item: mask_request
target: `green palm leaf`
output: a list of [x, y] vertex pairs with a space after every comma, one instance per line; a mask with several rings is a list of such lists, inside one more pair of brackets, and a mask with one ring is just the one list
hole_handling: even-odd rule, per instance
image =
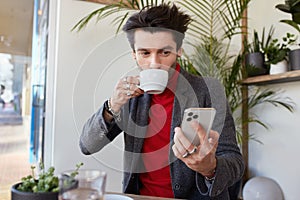
[[279, 21], [287, 24], [293, 27], [294, 28], [300, 33], [300, 26], [295, 22], [291, 20], [281, 20]]
[[80, 31], [86, 27], [91, 20], [95, 17], [97, 18], [97, 22], [104, 19], [109, 17], [118, 12], [123, 12], [125, 13], [125, 17], [118, 21], [119, 22], [117, 32], [119, 31], [129, 15], [128, 15], [130, 11], [134, 11], [139, 10], [146, 6], [155, 5], [157, 5], [161, 3], [164, 3], [164, 0], [150, 0], [152, 1], [146, 0], [140, 0], [142, 1], [136, 0], [129, 0], [123, 1], [125, 0], [120, 0], [119, 2], [113, 3], [97, 9], [86, 16], [73, 26], [72, 31], [77, 30], [75, 31]]

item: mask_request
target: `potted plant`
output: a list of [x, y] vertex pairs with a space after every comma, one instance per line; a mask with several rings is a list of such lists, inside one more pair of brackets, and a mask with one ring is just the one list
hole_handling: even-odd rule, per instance
[[266, 41], [265, 40], [265, 29], [263, 29], [262, 36], [262, 40], [260, 41], [258, 34], [256, 30], [254, 30], [253, 36], [253, 40], [250, 44], [246, 38], [244, 46], [245, 47], [244, 52], [245, 62], [247, 74], [248, 78], [249, 77], [260, 75], [268, 74], [268, 66], [265, 65], [265, 56], [263, 51], [262, 50], [264, 46], [268, 45], [272, 36], [274, 31], [273, 27], [271, 27]]
[[[286, 23], [294, 28], [300, 33], [300, 0], [285, 0], [285, 4], [280, 4], [276, 5], [276, 8], [284, 12], [289, 13], [292, 15], [292, 20], [281, 20], [280, 22]], [[299, 46], [300, 44], [298, 44], [298, 48], [296, 48], [290, 51], [289, 54], [289, 61], [290, 69], [293, 70], [300, 70], [300, 50]]]
[[[11, 199], [14, 200], [58, 200], [59, 190], [59, 179], [58, 177], [54, 175], [55, 168], [54, 167], [50, 167], [47, 171], [45, 171], [43, 162], [42, 164], [41, 162], [39, 166], [40, 168], [40, 172], [37, 179], [35, 176], [35, 166], [31, 166], [32, 174], [22, 178], [21, 182], [14, 184], [11, 188]], [[76, 165], [76, 169], [74, 171], [74, 175], [75, 177], [76, 173], [83, 164], [84, 163], [80, 163]]]
[[266, 64], [270, 65], [270, 74], [274, 74], [283, 73], [287, 71], [288, 71], [288, 57], [290, 50], [290, 45], [294, 44], [296, 40], [295, 35], [294, 35], [290, 33], [286, 33], [286, 34], [287, 35], [282, 38], [282, 42], [277, 39], [272, 39], [272, 40], [269, 45], [263, 47], [263, 50], [265, 54], [267, 59]]
[[290, 70], [300, 70], [300, 48], [298, 48], [291, 50], [289, 53], [289, 64]]

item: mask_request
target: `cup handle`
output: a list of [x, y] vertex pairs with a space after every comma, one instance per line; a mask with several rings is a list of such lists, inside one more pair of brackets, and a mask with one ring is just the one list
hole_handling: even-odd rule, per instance
[[137, 85], [137, 86], [139, 89], [144, 90], [141, 85]]

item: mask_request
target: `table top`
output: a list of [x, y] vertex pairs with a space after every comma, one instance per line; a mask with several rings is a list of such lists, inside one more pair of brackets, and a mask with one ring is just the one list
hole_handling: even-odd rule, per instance
[[174, 200], [174, 198], [166, 198], [158, 197], [148, 196], [140, 195], [126, 194], [122, 193], [110, 192], [106, 192], [106, 194], [113, 194], [126, 196], [130, 197], [135, 200], [154, 200], [152, 199], [159, 200]]

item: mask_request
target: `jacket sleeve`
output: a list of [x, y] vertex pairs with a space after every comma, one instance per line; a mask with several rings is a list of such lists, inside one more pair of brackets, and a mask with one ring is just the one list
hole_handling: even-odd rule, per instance
[[82, 152], [82, 153], [87, 155], [95, 153], [99, 151], [106, 145], [112, 141], [116, 136], [122, 132], [122, 131], [114, 121], [114, 120], [110, 123], [105, 122], [104, 118], [103, 117], [103, 112], [104, 106], [101, 106], [98, 111], [91, 116], [84, 125], [80, 138], [79, 145]]
[[[233, 118], [226, 97], [223, 87], [218, 81], [210, 80], [205, 82], [209, 88], [210, 102], [210, 106], [216, 108], [217, 111], [215, 120], [214, 121], [212, 129], [216, 131], [220, 134], [219, 141], [216, 153], [217, 165], [216, 169], [215, 178], [211, 185], [205, 184], [204, 178], [201, 174], [197, 174], [198, 177], [196, 177], [197, 185], [198, 190], [203, 194], [207, 193], [212, 197], [216, 197], [213, 199], [218, 199], [218, 196], [225, 193], [228, 193], [228, 188], [233, 185], [240, 180], [243, 175], [244, 171], [244, 161], [237, 143], [235, 126]], [[201, 188], [206, 188], [206, 190], [201, 191]]]

